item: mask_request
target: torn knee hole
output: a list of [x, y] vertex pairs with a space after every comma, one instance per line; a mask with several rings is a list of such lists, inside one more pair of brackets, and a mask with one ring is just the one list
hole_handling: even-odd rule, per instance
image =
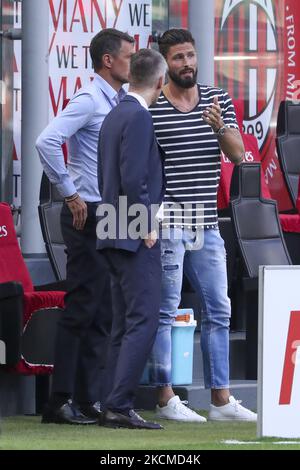
[[179, 269], [179, 265], [167, 265], [163, 266], [164, 271], [174, 271]]

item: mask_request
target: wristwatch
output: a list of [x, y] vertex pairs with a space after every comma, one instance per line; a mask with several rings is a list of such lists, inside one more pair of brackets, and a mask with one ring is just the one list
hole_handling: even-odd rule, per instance
[[216, 132], [217, 136], [224, 136], [225, 133], [227, 128], [224, 124], [220, 129]]

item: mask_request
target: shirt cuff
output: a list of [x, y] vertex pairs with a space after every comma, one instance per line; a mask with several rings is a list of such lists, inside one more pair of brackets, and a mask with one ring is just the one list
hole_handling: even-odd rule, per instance
[[73, 194], [77, 192], [77, 191], [71, 179], [68, 180], [60, 184], [57, 184], [56, 187], [59, 192], [63, 198], [72, 196]]

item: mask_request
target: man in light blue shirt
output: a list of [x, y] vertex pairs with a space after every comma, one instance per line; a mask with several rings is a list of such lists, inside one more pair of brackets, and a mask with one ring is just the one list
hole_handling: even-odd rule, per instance
[[[110, 278], [103, 256], [96, 252], [96, 210], [101, 198], [98, 188], [97, 161], [97, 153], [99, 133], [104, 118], [126, 93], [121, 86], [128, 81], [130, 58], [134, 51], [134, 39], [127, 34], [114, 29], [106, 29], [97, 34], [93, 39], [90, 46], [90, 52], [95, 72], [94, 80], [88, 85], [77, 92], [68, 105], [47, 127], [38, 138], [36, 145], [45, 173], [64, 198], [64, 203], [61, 214], [61, 229], [67, 249], [67, 276], [68, 292], [65, 298], [65, 310], [57, 329], [56, 349], [52, 390], [50, 400], [43, 414], [42, 423], [89, 424], [95, 423], [100, 413], [99, 400], [101, 392], [101, 374], [105, 365], [106, 351], [111, 322]], [[66, 168], [61, 145], [68, 139], [68, 164]]]

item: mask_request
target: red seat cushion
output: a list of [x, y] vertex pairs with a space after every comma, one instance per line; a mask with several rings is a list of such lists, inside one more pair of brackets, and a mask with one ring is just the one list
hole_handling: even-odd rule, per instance
[[298, 211], [299, 215], [300, 213], [300, 179], [299, 177], [298, 193], [298, 195], [296, 203], [296, 207]]
[[[23, 330], [24, 330], [28, 322], [33, 315], [38, 311], [42, 309], [53, 308], [55, 307], [64, 308], [64, 300], [65, 292], [57, 291], [41, 291], [37, 292], [24, 293], [24, 317]], [[16, 371], [20, 373], [29, 375], [32, 374], [36, 374], [49, 373], [53, 371], [53, 366], [45, 366], [41, 365], [37, 366], [33, 366], [27, 363], [23, 356], [20, 361], [14, 369]], [[49, 338], [49, 340], [53, 341], [53, 338]]]
[[20, 282], [23, 286], [24, 291], [30, 292], [34, 289], [28, 270], [21, 253], [15, 230], [10, 207], [7, 203], [0, 203], [0, 283], [12, 281]]
[[57, 307], [64, 308], [64, 300], [65, 292], [59, 291], [40, 291], [36, 292], [24, 293], [24, 328], [30, 319], [34, 312], [41, 309]]
[[[21, 283], [24, 289], [23, 306], [23, 327], [24, 329], [34, 313], [42, 309], [54, 308], [57, 307], [64, 308], [64, 300], [65, 292], [57, 291], [41, 291], [35, 292], [29, 273], [21, 253], [14, 226], [10, 206], [6, 203], [0, 203], [0, 283], [12, 281], [16, 281]], [[31, 366], [22, 358], [17, 366], [12, 370], [27, 374], [31, 374], [48, 373], [52, 371], [53, 367], [43, 366]], [[54, 338], [49, 338], [49, 341], [54, 341]]]
[[285, 232], [300, 233], [300, 178], [299, 180], [298, 197], [296, 203], [296, 207], [298, 211], [298, 214], [280, 214], [280, 220], [283, 231]]
[[300, 215], [298, 214], [279, 214], [281, 226], [284, 232], [300, 233]]

